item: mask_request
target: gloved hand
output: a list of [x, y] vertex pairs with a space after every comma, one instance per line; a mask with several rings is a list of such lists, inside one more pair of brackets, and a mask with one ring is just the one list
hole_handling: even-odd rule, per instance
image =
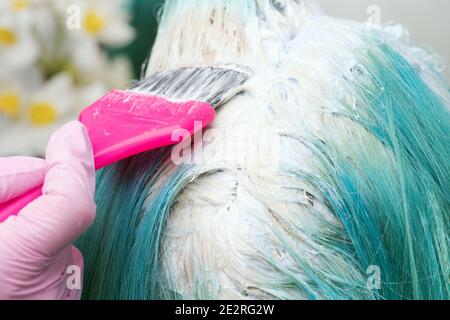
[[93, 199], [95, 187], [95, 173], [92, 147], [85, 127], [79, 121], [73, 121], [57, 131], [51, 139], [48, 146], [45, 160], [24, 157], [0, 158], [0, 203], [6, 202], [44, 183], [43, 196], [32, 202], [19, 213], [0, 224], [0, 299], [79, 299], [81, 295], [81, 288], [75, 288], [79, 279], [82, 283], [83, 258], [79, 251], [71, 245], [91, 224], [95, 216], [95, 205]]

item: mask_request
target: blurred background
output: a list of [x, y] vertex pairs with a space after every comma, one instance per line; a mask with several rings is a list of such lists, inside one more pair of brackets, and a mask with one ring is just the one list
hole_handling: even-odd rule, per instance
[[[135, 79], [139, 78], [141, 67], [148, 55], [156, 34], [158, 13], [161, 9], [164, 0], [0, 0], [0, 156], [21, 155], [42, 156], [51, 133], [66, 122], [76, 118], [81, 110], [112, 88], [125, 88]], [[411, 44], [427, 48], [441, 54], [446, 61], [450, 61], [450, 0], [317, 0], [324, 11], [330, 15], [362, 21], [375, 17], [382, 23], [394, 22], [403, 24], [410, 30]]]

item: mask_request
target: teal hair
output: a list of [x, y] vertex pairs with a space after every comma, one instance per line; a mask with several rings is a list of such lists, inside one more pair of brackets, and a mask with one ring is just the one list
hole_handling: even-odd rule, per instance
[[[348, 242], [345, 252], [353, 254], [362, 273], [372, 266], [377, 266], [381, 272], [381, 285], [375, 296], [385, 299], [448, 299], [450, 295], [449, 229], [450, 225], [450, 112], [442, 99], [430, 90], [413, 67], [387, 44], [368, 40], [369, 49], [367, 53], [359, 54], [360, 65], [354, 67], [355, 77], [345, 79], [342, 83], [351, 93], [352, 101], [342, 101], [344, 109], [336, 113], [336, 118], [346, 118], [349, 123], [347, 135], [340, 139], [330, 135], [325, 141], [306, 139], [306, 143], [317, 156], [317, 172], [295, 172], [321, 193], [326, 203], [343, 225]], [[321, 272], [315, 286], [323, 287], [328, 283]], [[333, 292], [336, 288], [326, 289]]]
[[[358, 62], [351, 71], [351, 76], [342, 77], [342, 85], [347, 93], [339, 102], [341, 109], [332, 111], [340, 129], [330, 127], [327, 137], [319, 139], [313, 135], [296, 138], [313, 152], [315, 167], [310, 170], [291, 170], [287, 173], [304, 181], [317, 191], [317, 195], [340, 222], [339, 227], [326, 220], [312, 207], [310, 212], [315, 218], [315, 226], [305, 231], [300, 224], [292, 223], [293, 230], [307, 234], [321, 251], [320, 266], [308, 259], [289, 242], [281, 232], [276, 232], [286, 251], [307, 277], [302, 276], [280, 264], [266, 252], [261, 253], [267, 264], [278, 271], [279, 277], [265, 285], [266, 291], [276, 298], [293, 298], [296, 291], [311, 299], [450, 299], [450, 257], [449, 253], [450, 199], [450, 117], [448, 105], [422, 79], [417, 69], [386, 43], [366, 38], [367, 50], [353, 49]], [[84, 254], [86, 265], [84, 297], [90, 299], [111, 299], [214, 298], [214, 292], [200, 292], [197, 296], [181, 297], [172, 289], [176, 284], [167, 284], [167, 277], [161, 277], [161, 247], [167, 220], [178, 195], [196, 176], [194, 165], [174, 167], [168, 164], [170, 148], [140, 155], [104, 169], [99, 173], [96, 200], [98, 206], [96, 223], [77, 244]], [[379, 290], [368, 290], [367, 285], [367, 270], [376, 265], [381, 272], [381, 284]]]
[[[83, 249], [87, 273], [85, 277], [85, 288], [84, 293], [86, 298], [103, 299], [158, 299], [157, 290], [159, 246], [165, 223], [171, 205], [176, 195], [187, 181], [186, 176], [189, 167], [181, 167], [153, 194], [149, 194], [148, 190], [156, 184], [162, 173], [161, 169], [167, 161], [170, 150], [165, 149], [142, 154], [100, 171], [97, 178], [96, 202], [98, 206], [96, 222], [86, 235], [79, 240], [78, 245]], [[150, 205], [144, 206], [147, 198], [151, 198]]]

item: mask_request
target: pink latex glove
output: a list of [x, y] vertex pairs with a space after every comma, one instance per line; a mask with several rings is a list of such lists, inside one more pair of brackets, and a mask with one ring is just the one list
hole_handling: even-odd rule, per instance
[[91, 224], [95, 216], [95, 205], [93, 199], [95, 184], [95, 174], [92, 147], [85, 128], [79, 121], [73, 121], [57, 131], [51, 139], [48, 146], [45, 160], [24, 157], [0, 158], [0, 204], [44, 183], [43, 195], [23, 209], [18, 216], [10, 217], [0, 225], [0, 299], [80, 299], [81, 288], [73, 288], [67, 285], [68, 279], [75, 274], [69, 267], [77, 266], [82, 272], [83, 268], [83, 258], [79, 251], [71, 245]]

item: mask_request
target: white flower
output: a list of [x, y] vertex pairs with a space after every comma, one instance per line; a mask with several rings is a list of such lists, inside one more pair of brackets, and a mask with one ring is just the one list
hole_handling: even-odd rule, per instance
[[0, 15], [0, 58], [1, 64], [0, 73], [0, 77], [4, 77], [7, 75], [12, 74], [35, 63], [38, 57], [38, 50], [35, 39], [33, 37], [30, 31], [29, 25], [25, 23], [15, 15], [3, 11]]
[[78, 113], [73, 106], [75, 100], [75, 93], [70, 76], [64, 72], [55, 76], [26, 100], [26, 105], [24, 108], [24, 115], [21, 121], [7, 123], [1, 132], [0, 137], [0, 155], [4, 156], [20, 154], [34, 156], [43, 154], [51, 134], [59, 127], [69, 121], [78, 117]]
[[70, 75], [66, 73], [62, 73], [55, 76], [46, 83], [43, 87], [30, 97], [30, 101], [27, 110], [27, 115], [26, 119], [31, 125], [39, 127], [49, 125], [59, 121], [59, 119], [63, 118], [72, 111], [73, 91], [73, 84]]
[[81, 89], [74, 88], [70, 76], [64, 72], [55, 76], [42, 87], [28, 98], [24, 111], [25, 115], [20, 121], [12, 122], [2, 123], [0, 128], [0, 152], [1, 156], [23, 155], [34, 156], [41, 156], [44, 154], [48, 141], [55, 130], [67, 122], [77, 118], [82, 105], [77, 101], [82, 101], [82, 103], [91, 103], [103, 93], [106, 88], [100, 85], [98, 86], [85, 87]]
[[3, 129], [0, 135], [0, 156], [4, 157], [20, 155], [23, 156], [44, 156], [48, 141], [52, 133], [58, 128], [59, 124], [55, 123], [55, 124], [39, 128], [30, 126], [24, 122], [19, 122], [15, 123], [8, 123], [3, 125]]
[[125, 56], [118, 56], [110, 60], [106, 60], [107, 66], [102, 70], [104, 71], [102, 79], [112, 88], [123, 89], [128, 88], [131, 84], [132, 79], [133, 75], [133, 69], [132, 64], [129, 58]]
[[[54, 0], [60, 11], [69, 19], [75, 19], [79, 18], [79, 24], [76, 23], [70, 28], [77, 37], [81, 36], [93, 39], [107, 45], [116, 46], [124, 45], [130, 42], [134, 36], [134, 29], [128, 24], [129, 16], [123, 8], [124, 1], [122, 0], [58, 0]], [[68, 10], [71, 6], [78, 9], [73, 13], [74, 17], [68, 17]], [[79, 17], [76, 16], [79, 12]]]
[[6, 84], [0, 84], [0, 118], [4, 123], [6, 119], [7, 120], [15, 120], [19, 119], [22, 110], [25, 102], [25, 91], [19, 83], [10, 82]]
[[75, 67], [80, 73], [83, 81], [88, 81], [96, 77], [93, 76], [98, 65], [102, 55], [101, 50], [97, 42], [93, 39], [85, 38], [77, 38], [73, 40], [72, 45], [73, 45], [70, 50], [70, 57], [71, 61]]
[[101, 81], [97, 82], [94, 82], [88, 85], [77, 88], [76, 93], [75, 109], [80, 112], [84, 109], [103, 96], [108, 91], [108, 87], [102, 82]]
[[36, 0], [2, 0], [0, 3], [0, 10], [3, 12], [7, 11], [16, 12], [21, 12], [27, 10], [32, 4], [36, 2]]
[[[52, 132], [67, 122], [77, 118], [80, 111], [102, 96], [110, 88], [126, 88], [132, 75], [132, 69], [128, 58], [122, 57], [111, 60], [104, 51], [103, 45], [124, 45], [133, 38], [133, 30], [128, 24], [128, 17], [122, 7], [124, 0], [0, 0], [0, 156], [21, 155], [42, 156]], [[74, 30], [67, 27], [66, 20], [68, 16], [68, 5], [76, 5], [80, 10], [80, 28]]]
[[[77, 72], [80, 81], [84, 83], [89, 83], [101, 80], [111, 82], [112, 76], [103, 77], [109, 70], [108, 60], [101, 45], [113, 46], [126, 44], [132, 40], [134, 36], [134, 30], [128, 23], [129, 18], [122, 6], [124, 2], [123, 0], [98, 0], [94, 1], [86, 0], [54, 0], [60, 12], [65, 18], [67, 23], [72, 22], [73, 24], [77, 11], [79, 14], [79, 25], [77, 29], [77, 22], [72, 25], [66, 25], [66, 45], [70, 63]], [[128, 72], [121, 77], [119, 82], [124, 83], [123, 78], [131, 76], [131, 72]], [[123, 66], [122, 70], [127, 69]]]
[[2, 130], [5, 123], [18, 120], [25, 115], [25, 107], [28, 103], [29, 93], [39, 88], [42, 84], [42, 78], [39, 70], [33, 67], [29, 67], [6, 78], [0, 78], [0, 130]]

